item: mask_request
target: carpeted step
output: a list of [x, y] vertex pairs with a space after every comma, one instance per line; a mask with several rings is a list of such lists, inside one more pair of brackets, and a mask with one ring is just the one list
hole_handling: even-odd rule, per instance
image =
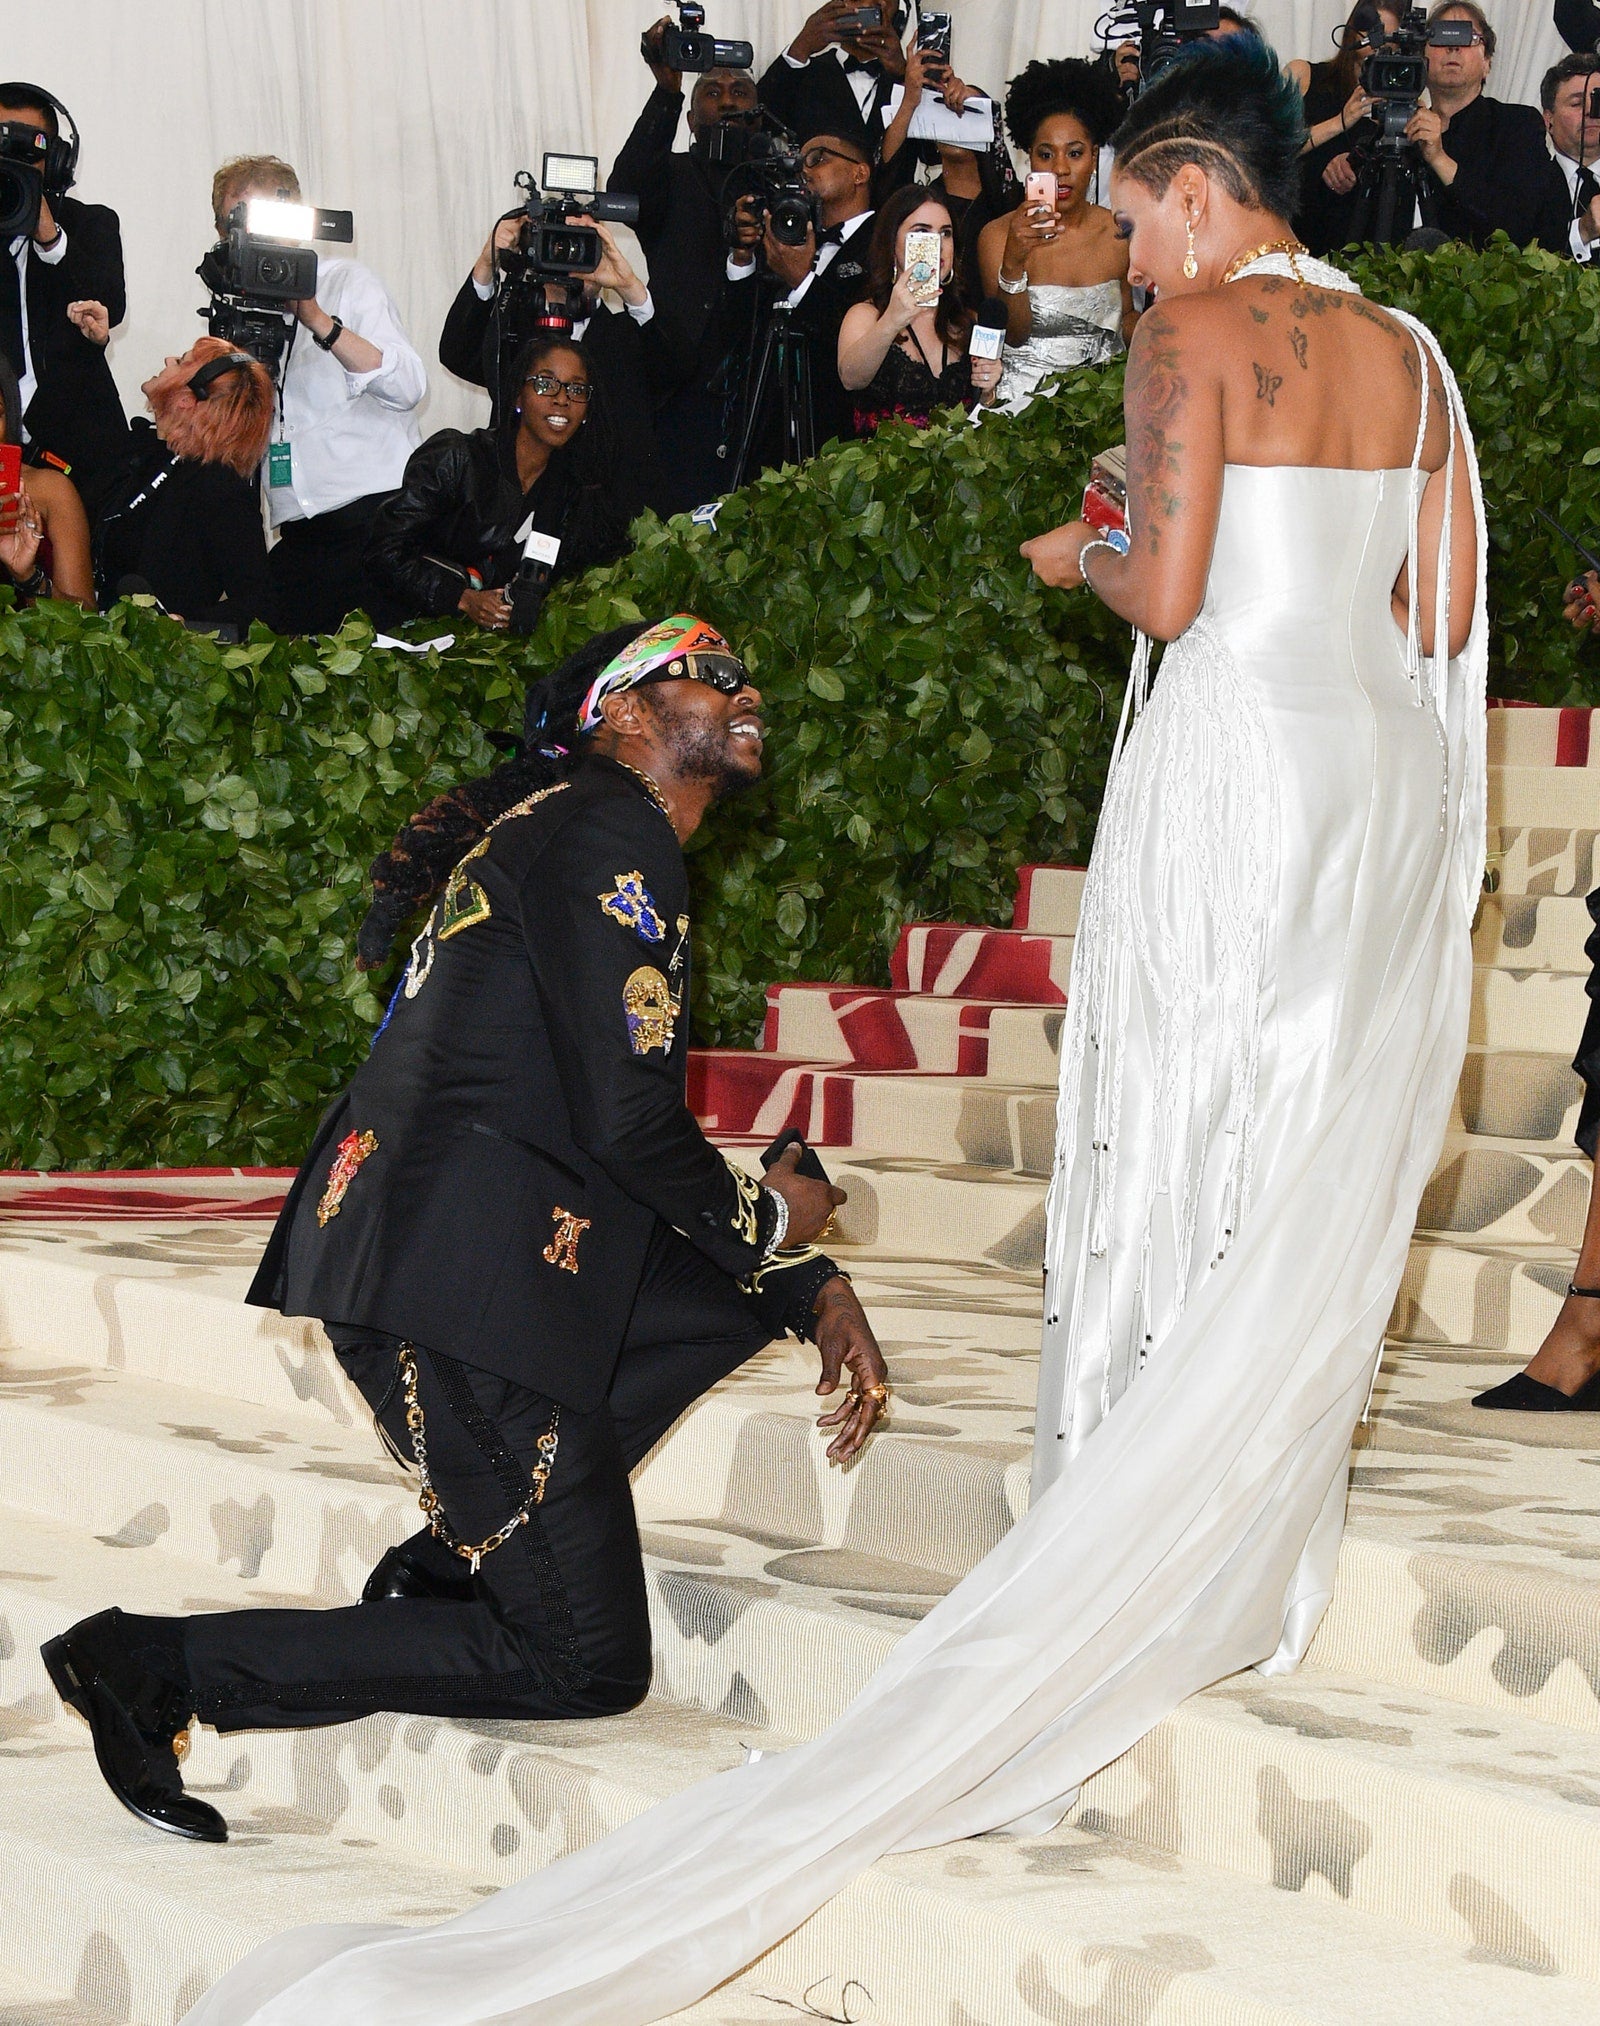
[[69, 1997], [46, 1989], [29, 1974], [0, 1965], [0, 2026], [121, 2026], [107, 2010], [82, 2004], [75, 1996]]
[[1057, 1080], [1057, 1053], [1063, 1010], [854, 987], [787, 983], [769, 987], [763, 1049], [783, 1057], [823, 1064], [848, 1064], [866, 1070], [992, 1076], [1005, 1083], [1054, 1088]]
[[1087, 868], [1057, 865], [1025, 865], [1018, 868], [1012, 928], [1051, 935], [1072, 936], [1077, 932]]
[[1590, 965], [1583, 946], [1595, 926], [1581, 897], [1570, 896], [1535, 896], [1496, 892], [1483, 898], [1473, 936], [1475, 963], [1522, 971], [1538, 969], [1587, 975]]
[[1518, 1716], [1397, 1698], [1387, 1686], [1306, 1668], [1291, 1678], [1237, 1677], [1190, 1699], [1121, 1759], [1086, 1783], [1077, 1816], [1084, 1824], [1294, 1891], [1306, 1890], [1314, 1876], [1348, 1905], [1452, 1938], [1469, 1925], [1478, 1945], [1558, 1973], [1600, 1979], [1600, 1931], [1592, 1914], [1600, 1888], [1600, 1733], [1571, 1731]]
[[1421, 1234], [1413, 1238], [1389, 1328], [1390, 1337], [1403, 1342], [1482, 1347], [1486, 1355], [1523, 1362], [1532, 1355], [1555, 1320], [1573, 1270], [1573, 1254], [1570, 1246], [1503, 1244], [1475, 1236]]
[[1522, 970], [1479, 965], [1474, 968], [1469, 1040], [1490, 1049], [1536, 1050], [1568, 1055], [1569, 1061], [1583, 1030], [1588, 1007], [1586, 988], [1588, 972], [1559, 973], [1532, 967]]
[[1570, 1065], [1570, 1052], [1487, 1050], [1476, 1044], [1467, 1050], [1452, 1119], [1452, 1129], [1501, 1138], [1570, 1146], [1582, 1095], [1582, 1085]]
[[1594, 828], [1600, 824], [1600, 773], [1586, 768], [1558, 768], [1512, 764], [1488, 768], [1488, 820], [1491, 827], [1522, 826], [1545, 828]]
[[1592, 1167], [1586, 1157], [1562, 1145], [1495, 1138], [1487, 1134], [1449, 1134], [1437, 1165], [1419, 1206], [1417, 1228], [1420, 1235], [1467, 1234], [1499, 1242], [1560, 1245], [1576, 1250], [1581, 1241], [1589, 1201]]
[[1584, 897], [1595, 885], [1595, 842], [1600, 833], [1591, 823], [1591, 827], [1533, 826], [1514, 825], [1489, 828], [1486, 883], [1490, 892], [1519, 894]]
[[890, 961], [891, 983], [897, 988], [943, 997], [1009, 1001], [1056, 1006], [1065, 1005], [1073, 942], [1073, 937], [949, 923], [928, 923], [903, 926]]
[[1490, 765], [1513, 764], [1532, 767], [1600, 767], [1600, 740], [1591, 740], [1593, 712], [1589, 707], [1532, 707], [1492, 699], [1487, 721], [1487, 754]]

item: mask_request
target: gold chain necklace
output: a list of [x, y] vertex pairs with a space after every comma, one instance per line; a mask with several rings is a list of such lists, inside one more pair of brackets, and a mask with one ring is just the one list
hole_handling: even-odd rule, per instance
[[671, 811], [657, 783], [646, 772], [618, 759], [616, 763], [640, 782], [651, 800], [669, 822], [673, 822]]
[[1298, 267], [1297, 256], [1310, 251], [1297, 239], [1289, 238], [1264, 244], [1236, 256], [1222, 276], [1219, 286], [1224, 286], [1234, 281], [1244, 269], [1256, 261], [1273, 254], [1281, 253], [1287, 256], [1292, 273], [1296, 281], [1305, 286], [1305, 278]]

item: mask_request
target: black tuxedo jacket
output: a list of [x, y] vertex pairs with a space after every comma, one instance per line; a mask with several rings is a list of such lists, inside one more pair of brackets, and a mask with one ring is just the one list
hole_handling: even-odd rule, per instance
[[1600, 0], [1554, 0], [1554, 24], [1573, 51], [1586, 53], [1600, 46]]
[[[590, 318], [582, 341], [607, 402], [617, 443], [620, 468], [628, 483], [630, 516], [645, 506], [664, 510], [665, 492], [653, 419], [654, 406], [662, 394], [684, 374], [685, 344], [676, 328], [658, 314], [645, 326], [600, 302]], [[441, 334], [438, 356], [448, 371], [491, 392], [491, 424], [499, 424], [502, 392], [494, 386], [496, 363], [491, 302], [480, 300], [469, 275], [452, 303]]]
[[1537, 109], [1481, 96], [1453, 116], [1443, 135], [1443, 147], [1457, 163], [1457, 176], [1449, 186], [1435, 182], [1438, 225], [1452, 236], [1481, 247], [1495, 230], [1505, 230], [1519, 247], [1535, 242], [1556, 253], [1569, 253], [1567, 229], [1572, 216], [1563, 178], [1550, 156], [1542, 117]]
[[754, 1284], [756, 1311], [776, 1330], [788, 1319], [781, 1282], [813, 1292], [833, 1266], [812, 1247], [763, 1275], [761, 1262], [777, 1218], [775, 1200], [709, 1144], [685, 1103], [690, 951], [686, 867], [672, 826], [626, 769], [591, 755], [563, 783], [497, 825], [460, 863], [420, 935], [370, 1057], [326, 1114], [275, 1228], [248, 1298], [258, 1305], [405, 1337], [586, 1412], [605, 1397], [657, 1219], [669, 1222], [730, 1276]]
[[648, 262], [651, 291], [659, 312], [682, 336], [688, 356], [687, 379], [703, 385], [722, 358], [719, 307], [726, 285], [720, 190], [727, 176], [693, 151], [674, 153], [672, 147], [681, 116], [683, 95], [658, 86], [652, 93], [609, 174], [608, 191], [636, 196], [640, 209], [636, 232]]
[[[55, 266], [39, 259], [31, 243], [25, 267], [29, 341], [37, 385], [24, 417], [33, 455], [48, 451], [67, 463], [91, 513], [128, 458], [127, 423], [104, 350], [79, 332], [66, 316], [67, 304], [88, 298], [104, 303], [114, 327], [122, 321], [127, 307], [119, 222], [115, 211], [63, 197], [50, 206], [67, 239], [66, 252]], [[23, 359], [20, 287], [17, 265], [8, 248], [0, 249], [0, 345], [20, 375]]]
[[868, 116], [864, 118], [847, 74], [834, 49], [827, 49], [798, 68], [780, 54], [757, 83], [759, 101], [803, 143], [818, 134], [831, 134], [854, 141], [875, 162], [881, 150], [885, 126], [882, 114], [889, 101], [896, 81], [880, 71], [877, 76]]

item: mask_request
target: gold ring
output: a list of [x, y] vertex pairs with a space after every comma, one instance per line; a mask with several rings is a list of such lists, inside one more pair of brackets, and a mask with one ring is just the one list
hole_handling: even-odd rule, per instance
[[880, 1410], [886, 1408], [892, 1390], [888, 1384], [880, 1383], [864, 1390], [858, 1397], [872, 1400]]
[[820, 1242], [831, 1236], [835, 1231], [837, 1220], [837, 1209], [831, 1210], [828, 1217], [818, 1233], [816, 1242]]

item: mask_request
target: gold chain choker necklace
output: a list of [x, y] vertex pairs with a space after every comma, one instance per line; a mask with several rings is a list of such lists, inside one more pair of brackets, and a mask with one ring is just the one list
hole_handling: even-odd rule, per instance
[[1305, 286], [1305, 279], [1298, 266], [1297, 256], [1309, 253], [1309, 249], [1297, 240], [1290, 238], [1264, 244], [1236, 256], [1222, 276], [1219, 286], [1227, 285], [1239, 277], [1243, 270], [1258, 260], [1270, 255], [1280, 253], [1287, 256], [1292, 273], [1296, 281]]
[[657, 783], [644, 771], [626, 762], [617, 760], [616, 764], [632, 775], [644, 788], [650, 799], [671, 824], [673, 820], [670, 809]]

